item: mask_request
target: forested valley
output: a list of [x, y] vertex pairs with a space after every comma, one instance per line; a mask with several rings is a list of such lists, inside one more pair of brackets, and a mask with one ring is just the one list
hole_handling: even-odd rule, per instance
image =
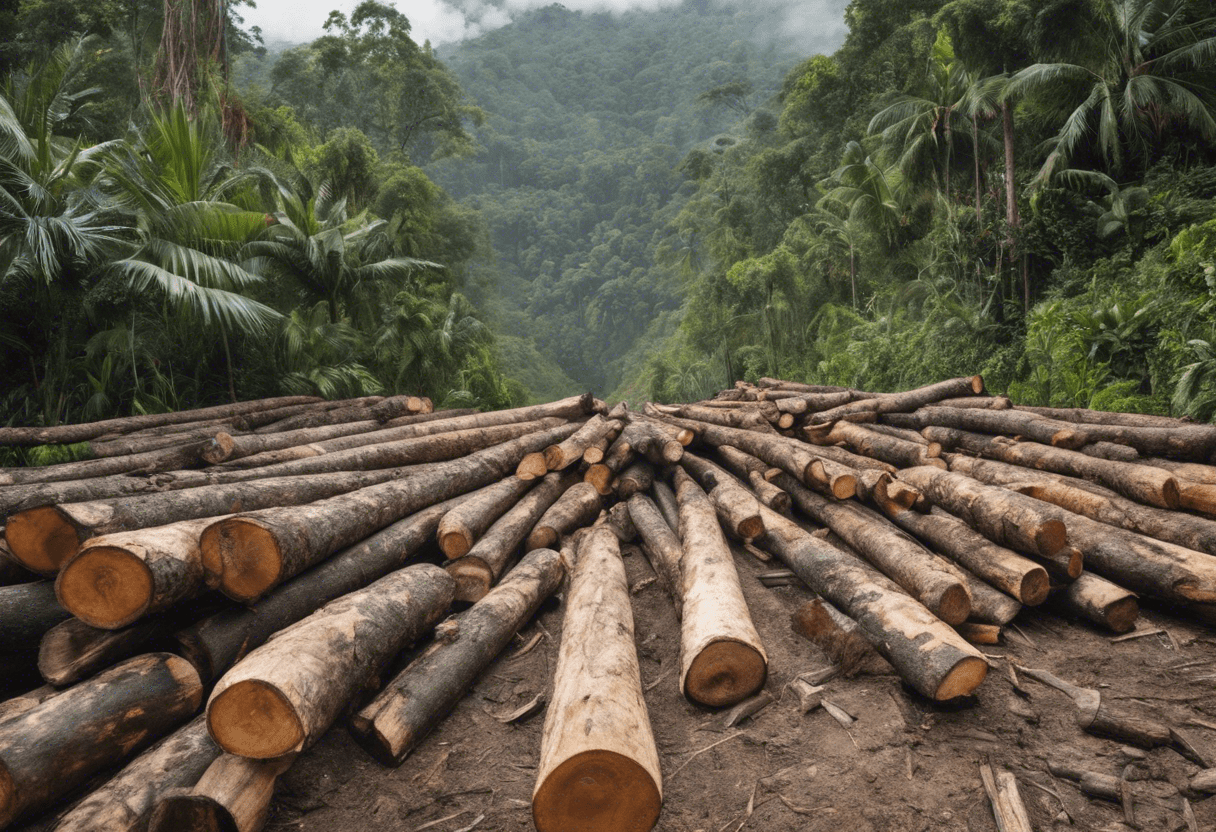
[[369, 0], [328, 18], [325, 35], [308, 44], [267, 44], [241, 23], [242, 2], [7, 0], [0, 8], [0, 373], [0, 421], [46, 425], [290, 393], [345, 397], [396, 392], [431, 396], [438, 406], [495, 408], [591, 389], [608, 398], [694, 400], [739, 380], [771, 376], [872, 390], [902, 389], [972, 372], [1022, 402], [1168, 413], [1209, 421], [1216, 412], [1216, 22], [1207, 0], [842, 0], [823, 21], [798, 19], [799, 6], [698, 1], [614, 15], [542, 7], [467, 42], [435, 45], [413, 38], [407, 9]]

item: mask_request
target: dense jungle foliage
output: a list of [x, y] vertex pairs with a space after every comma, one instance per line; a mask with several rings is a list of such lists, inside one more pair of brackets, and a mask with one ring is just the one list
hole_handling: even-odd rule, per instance
[[550, 5], [472, 40], [435, 49], [413, 39], [406, 13], [374, 0], [329, 17], [324, 36], [306, 45], [266, 45], [240, 25], [240, 0], [0, 1], [0, 320], [3, 421], [48, 423], [286, 393], [424, 392], [438, 402], [493, 407], [588, 389], [620, 398], [692, 399], [761, 374], [887, 390], [975, 372], [1025, 402], [1171, 412], [1209, 421], [1216, 412], [1216, 20], [1209, 0], [855, 0], [838, 2], [848, 34], [789, 37], [792, 4], [689, 1], [656, 10], [591, 14]]

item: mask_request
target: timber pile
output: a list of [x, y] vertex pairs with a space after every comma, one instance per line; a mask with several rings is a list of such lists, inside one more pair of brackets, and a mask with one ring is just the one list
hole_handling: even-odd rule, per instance
[[[1155, 598], [1208, 621], [1216, 611], [1216, 428], [1159, 417], [1022, 407], [985, 393], [978, 375], [890, 395], [764, 379], [693, 404], [608, 408], [590, 395], [494, 413], [432, 411], [430, 401], [408, 396], [329, 402], [292, 398], [54, 428], [0, 428], [0, 444], [76, 443], [87, 459], [58, 465], [0, 470], [0, 665], [15, 675], [36, 670], [46, 684], [0, 704], [0, 829], [66, 804], [88, 783], [95, 790], [59, 817], [57, 830], [261, 828], [277, 778], [337, 721], [385, 765], [401, 765], [549, 597], [566, 586], [563, 635], [545, 722], [532, 808], [538, 830], [650, 828], [662, 810], [663, 781], [639, 675], [621, 546], [638, 545], [677, 614], [680, 667], [674, 694], [708, 708], [737, 707], [733, 720], [766, 705], [769, 659], [741, 590], [730, 541], [782, 564], [818, 598], [791, 613], [793, 627], [837, 659], [873, 648], [914, 691], [936, 701], [971, 695], [991, 666], [977, 645], [996, 643], [1019, 612], [1042, 605], [1121, 634], [1135, 627], [1140, 597]], [[1082, 729], [1145, 747], [1181, 742], [1170, 727], [1040, 671], [1024, 672], [1073, 696]], [[993, 805], [1016, 815], [1016, 785], [989, 771]], [[386, 673], [406, 647], [427, 644], [394, 679]], [[819, 706], [819, 688], [799, 679], [804, 709]]]

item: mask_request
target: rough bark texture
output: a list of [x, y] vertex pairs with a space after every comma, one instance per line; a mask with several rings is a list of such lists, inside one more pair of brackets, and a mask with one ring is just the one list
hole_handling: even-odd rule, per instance
[[1052, 598], [1071, 613], [1117, 633], [1128, 633], [1134, 628], [1139, 611], [1136, 595], [1091, 572], [1086, 572], [1055, 594]]
[[993, 587], [964, 568], [959, 567], [972, 598], [972, 607], [969, 620], [1003, 626], [1013, 620], [1021, 611], [1022, 605], [1019, 601]]
[[640, 460], [633, 463], [620, 472], [614, 483], [614, 491], [619, 499], [626, 500], [635, 494], [648, 491], [655, 479], [655, 474], [653, 466], [645, 460]]
[[741, 429], [757, 431], [764, 433], [775, 433], [772, 426], [759, 410], [748, 408], [728, 409], [690, 405], [674, 406], [648, 405], [657, 414], [671, 416]]
[[917, 443], [871, 430], [863, 426], [839, 420], [815, 443], [825, 445], [844, 444], [851, 450], [858, 454], [880, 460], [897, 467], [911, 467], [919, 465], [935, 465], [945, 467], [943, 463], [929, 456], [926, 445]]
[[526, 541], [525, 551], [540, 549], [551, 548], [558, 544], [560, 538], [583, 526], [589, 525], [599, 514], [602, 508], [602, 498], [594, 487], [584, 482], [580, 482], [571, 486], [549, 507], [535, 524]]
[[652, 486], [651, 493], [657, 507], [665, 520], [672, 529], [678, 531], [679, 525], [679, 514], [678, 503], [674, 492], [668, 484], [657, 479]]
[[683, 453], [683, 444], [669, 433], [658, 426], [658, 423], [641, 419], [631, 414], [631, 420], [625, 427], [620, 436], [632, 448], [635, 453], [645, 457], [656, 465], [661, 466], [678, 462]]
[[532, 549], [493, 590], [465, 612], [442, 623], [434, 643], [350, 721], [350, 731], [357, 741], [384, 765], [400, 765], [416, 745], [453, 709], [486, 666], [502, 651], [516, 632], [531, 618], [543, 601], [555, 592], [566, 571], [560, 553], [549, 549]]
[[139, 653], [155, 638], [166, 631], [166, 622], [154, 619], [147, 620], [117, 631], [104, 630], [92, 627], [77, 618], [69, 618], [54, 627], [43, 636], [39, 647], [38, 666], [40, 674], [47, 682], [61, 687], [72, 684], [110, 666], [118, 661]]
[[871, 398], [858, 400], [812, 415], [809, 420], [811, 424], [824, 424], [866, 413], [910, 412], [941, 399], [980, 394], [984, 391], [983, 379], [979, 375], [948, 380], [912, 390], [897, 393], [883, 394]]
[[677, 618], [682, 618], [683, 609], [683, 583], [681, 575], [681, 563], [683, 552], [680, 540], [664, 518], [653, 501], [645, 494], [637, 494], [630, 498], [627, 505], [634, 525], [643, 543], [643, 551], [655, 572], [658, 580], [673, 601]]
[[1043, 444], [1068, 449], [1076, 449], [1094, 440], [1089, 431], [1090, 427], [1052, 420], [1019, 410], [994, 410], [940, 407], [930, 406], [909, 414], [893, 414], [884, 420], [893, 425], [921, 430], [931, 427], [945, 427], [998, 435], [1018, 436]]
[[551, 703], [546, 714], [537, 780], [532, 802], [534, 822], [539, 832], [618, 832], [622, 830], [646, 832], [658, 821], [662, 800], [662, 785], [657, 752], [642, 691], [633, 633], [633, 620], [624, 568], [615, 536], [603, 529], [593, 529], [582, 537], [566, 601], [566, 611]]
[[760, 517], [758, 501], [755, 495], [742, 486], [731, 474], [708, 460], [686, 453], [680, 463], [694, 480], [707, 491], [726, 529], [737, 539], [749, 541], [763, 533], [763, 523]]
[[807, 585], [858, 623], [862, 633], [913, 688], [933, 699], [946, 700], [971, 693], [985, 678], [988, 664], [979, 652], [895, 584], [858, 558], [814, 537], [789, 520], [767, 509], [763, 509], [766, 530], [763, 545], [784, 561]]
[[99, 771], [161, 737], [195, 713], [202, 701], [203, 689], [197, 673], [186, 660], [164, 653], [149, 653], [127, 661], [32, 708], [6, 722], [0, 736], [0, 828], [27, 814], [40, 811]]
[[208, 445], [204, 442], [197, 442], [133, 455], [111, 457], [27, 468], [8, 468], [0, 470], [0, 485], [13, 485], [61, 482], [127, 473], [144, 474], [194, 467], [201, 464], [203, 451]]
[[1091, 410], [1082, 408], [1059, 408], [1016, 405], [1015, 409], [1035, 414], [1042, 417], [1081, 424], [1110, 425], [1118, 425], [1136, 427], [1158, 427], [1171, 428], [1188, 426], [1192, 424], [1176, 418], [1143, 414], [1134, 414]]
[[561, 442], [550, 446], [544, 450], [546, 465], [550, 471], [562, 470], [581, 460], [584, 453], [587, 449], [609, 435], [619, 433], [622, 427], [621, 423], [615, 420], [607, 420], [597, 413], [587, 421], [573, 434]]
[[212, 738], [227, 752], [257, 759], [273, 758], [308, 748], [324, 733], [367, 679], [408, 644], [420, 637], [441, 618], [452, 601], [455, 583], [446, 572], [432, 565], [418, 565], [399, 570], [356, 592], [348, 594], [280, 632], [267, 643], [248, 654], [219, 680], [207, 703], [207, 722]]
[[266, 822], [276, 779], [294, 763], [295, 755], [271, 760], [256, 760], [222, 753], [211, 764], [192, 787], [171, 790], [158, 802], [150, 818], [149, 832], [259, 832]]
[[466, 555], [478, 538], [500, 517], [514, 505], [532, 486], [532, 482], [510, 475], [499, 482], [481, 489], [472, 494], [446, 514], [440, 522], [437, 533], [440, 547], [449, 560]]
[[680, 688], [690, 700], [714, 707], [733, 705], [753, 694], [762, 687], [767, 677], [767, 658], [742, 594], [737, 573], [729, 547], [721, 532], [713, 504], [703, 490], [680, 469], [676, 469], [675, 480], [680, 519], [682, 596]]
[[39, 641], [48, 630], [71, 616], [58, 602], [52, 581], [37, 581], [0, 588], [0, 654], [10, 653], [33, 654], [37, 651]]

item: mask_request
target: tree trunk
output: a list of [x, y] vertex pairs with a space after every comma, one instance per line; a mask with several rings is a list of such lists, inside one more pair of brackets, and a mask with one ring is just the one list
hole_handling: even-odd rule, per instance
[[295, 755], [269, 760], [255, 760], [229, 754], [220, 754], [207, 768], [193, 787], [172, 789], [157, 802], [147, 832], [259, 832], [266, 822], [276, 780], [295, 761]]
[[36, 467], [0, 469], [0, 485], [15, 485], [59, 482], [100, 477], [116, 474], [145, 474], [194, 467], [201, 463], [203, 451], [208, 447], [208, 442], [193, 442], [138, 454], [77, 461]]
[[970, 694], [985, 678], [988, 666], [981, 654], [898, 586], [856, 557], [813, 537], [791, 521], [767, 509], [762, 509], [767, 533], [762, 544], [779, 557], [812, 589], [857, 622], [865, 638], [892, 664], [903, 679], [922, 694], [936, 700], [946, 700]]
[[532, 798], [533, 820], [539, 832], [650, 830], [658, 820], [662, 801], [659, 761], [642, 690], [634, 642], [633, 619], [625, 573], [615, 537], [607, 530], [594, 529], [582, 537], [567, 596], [561, 646], [554, 678], [553, 698], [546, 715], [536, 787]]
[[959, 567], [972, 598], [972, 608], [968, 620], [1005, 626], [1021, 612], [1022, 605], [1019, 601], [993, 587], [964, 568]]
[[683, 454], [684, 444], [657, 426], [655, 422], [641, 420], [634, 418], [624, 428], [621, 438], [628, 443], [635, 453], [645, 457], [657, 466], [677, 463]]
[[505, 570], [508, 563], [541, 517], [577, 480], [573, 473], [552, 472], [493, 524], [484, 536], [478, 540], [466, 555], [447, 564], [446, 568], [457, 582], [456, 597], [460, 601], [475, 602], [484, 597]]
[[763, 534], [763, 524], [759, 512], [759, 503], [755, 495], [740, 484], [731, 474], [709, 461], [686, 452], [680, 464], [698, 484], [707, 491], [721, 521], [722, 527], [740, 541], [749, 541]]
[[664, 519], [673, 530], [678, 531], [679, 525], [679, 508], [675, 493], [668, 484], [657, 479], [652, 485], [651, 492], [655, 503]]
[[936, 401], [946, 398], [980, 394], [984, 392], [983, 378], [977, 375], [953, 379], [902, 392], [876, 395], [872, 398], [856, 400], [812, 415], [808, 421], [812, 425], [826, 424], [860, 414], [910, 412]]
[[474, 493], [446, 514], [440, 522], [437, 533], [440, 547], [448, 559], [455, 559], [467, 554], [476, 541], [481, 536], [532, 487], [532, 482], [510, 475], [497, 483], [485, 487]]
[[623, 426], [619, 421], [605, 419], [597, 413], [587, 421], [572, 435], [561, 442], [550, 446], [544, 450], [545, 461], [549, 471], [563, 470], [581, 460], [586, 449], [608, 436], [618, 434]]
[[1193, 427], [1193, 423], [1172, 417], [1144, 414], [1099, 411], [1082, 408], [1059, 408], [1016, 405], [1014, 409], [1036, 415], [1043, 418], [1085, 425], [1174, 428]]
[[1003, 410], [928, 406], [909, 414], [892, 414], [885, 418], [892, 424], [923, 430], [932, 427], [946, 427], [991, 434], [1015, 436], [1059, 448], [1076, 449], [1094, 440], [1089, 427], [1051, 420], [1018, 410]]
[[780, 469], [774, 468], [758, 458], [728, 445], [723, 445], [716, 448], [718, 458], [722, 466], [741, 479], [750, 479], [750, 473], [759, 473], [764, 479], [768, 480], [780, 473]]
[[318, 740], [371, 675], [438, 622], [452, 601], [455, 584], [449, 575], [437, 567], [425, 564], [399, 570], [358, 591], [348, 594], [280, 632], [268, 642], [247, 655], [220, 679], [207, 703], [207, 723], [213, 739], [228, 753], [262, 760], [304, 750]]
[[747, 408], [728, 409], [690, 405], [670, 406], [647, 405], [654, 408], [655, 413], [730, 427], [767, 433], [775, 433], [771, 424], [758, 410]]
[[60, 687], [68, 686], [135, 654], [142, 652], [149, 643], [168, 630], [168, 623], [160, 619], [150, 619], [117, 631], [104, 630], [92, 627], [76, 618], [69, 618], [47, 631], [40, 643], [38, 659], [38, 671], [47, 682]]
[[713, 707], [734, 705], [762, 688], [767, 677], [767, 658], [742, 594], [738, 576], [728, 544], [723, 537], [713, 505], [703, 490], [681, 469], [676, 469], [675, 476], [683, 557], [681, 561], [682, 601], [680, 668], [680, 689], [690, 700]]
[[70, 613], [58, 604], [52, 581], [34, 581], [0, 588], [0, 653], [36, 654], [39, 642], [48, 630], [70, 617]]
[[433, 536], [442, 516], [460, 503], [461, 497], [421, 510], [341, 552], [275, 589], [252, 606], [230, 606], [193, 625], [178, 631], [175, 636], [180, 652], [192, 662], [206, 681], [215, 680], [251, 651], [262, 645], [276, 632], [298, 621], [334, 599], [359, 589], [406, 564]]
[[475, 680], [560, 584], [565, 570], [560, 553], [549, 549], [534, 549], [491, 591], [467, 611], [443, 623], [432, 645], [386, 686], [380, 694], [351, 720], [350, 731], [357, 741], [382, 764], [399, 766], [418, 743], [454, 708]]
[[[927, 446], [896, 437], [869, 430], [862, 426], [845, 421], [836, 421], [823, 437], [815, 440], [816, 444], [827, 445], [843, 443], [851, 450], [858, 454], [877, 459], [897, 467], [913, 467], [919, 465], [930, 465], [945, 468], [945, 463], [933, 457], [929, 457]], [[808, 428], [807, 435], [812, 433]]]
[[204, 692], [197, 673], [186, 660], [164, 653], [152, 653], [133, 658], [30, 709], [6, 722], [0, 736], [0, 827], [46, 808], [97, 772], [164, 735], [198, 710]]
[[642, 493], [649, 490], [655, 479], [654, 469], [650, 463], [644, 460], [638, 460], [622, 471], [614, 482], [614, 491], [619, 499], [626, 500], [635, 494]]
[[820, 598], [816, 598], [801, 605], [791, 616], [791, 629], [820, 648], [832, 663], [847, 673], [857, 668], [866, 657], [872, 653], [870, 642], [862, 635], [859, 625], [832, 605]]
[[1053, 602], [1057, 602], [1070, 613], [1117, 633], [1125, 633], [1133, 630], [1140, 611], [1136, 595], [1090, 572], [1085, 573], [1053, 595]]
[[589, 525], [596, 519], [602, 508], [602, 498], [593, 486], [583, 482], [579, 482], [566, 489], [558, 499], [549, 507], [535, 524], [526, 541], [525, 551], [556, 547], [562, 537], [581, 527]]
[[[200, 716], [146, 751], [100, 788], [93, 792], [63, 817], [55, 828], [55, 832], [141, 832], [149, 828], [149, 821], [158, 802], [169, 790], [191, 786], [199, 779], [221, 752], [208, 735], [204, 718]], [[184, 832], [186, 827], [176, 827]]]
[[506, 476], [522, 456], [574, 432], [578, 425], [568, 424], [526, 435], [464, 457], [430, 467], [426, 472], [395, 482], [390, 482], [302, 506], [270, 509], [229, 518], [208, 528], [201, 537], [203, 564], [215, 586], [234, 599], [248, 602], [335, 552], [424, 507], [471, 491]]
[[659, 582], [673, 602], [677, 619], [681, 619], [683, 612], [683, 582], [681, 574], [683, 551], [679, 538], [668, 524], [653, 501], [644, 494], [636, 494], [628, 500], [628, 509], [634, 525], [643, 543], [642, 549], [653, 569]]

